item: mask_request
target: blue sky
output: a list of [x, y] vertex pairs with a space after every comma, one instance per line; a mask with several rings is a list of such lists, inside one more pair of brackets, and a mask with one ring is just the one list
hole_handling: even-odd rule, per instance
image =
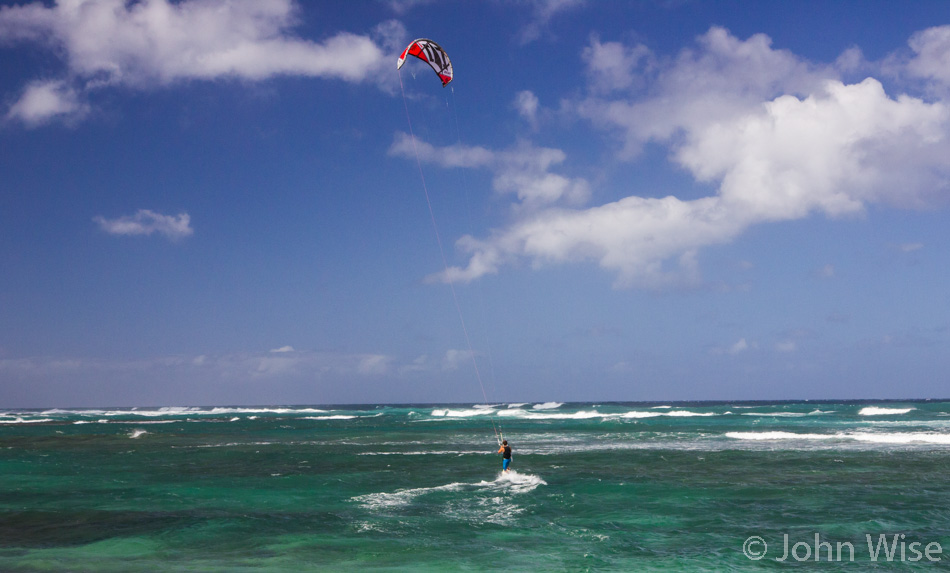
[[[946, 397], [950, 355], [950, 218], [950, 5], [945, 2], [599, 2], [576, 0], [481, 2], [373, 1], [362, 2], [65, 0], [57, 3], [2, 3], [0, 22], [0, 406], [16, 407], [484, 401], [511, 401], [692, 400]], [[395, 72], [397, 54], [418, 36], [437, 40], [452, 58], [456, 78], [448, 88], [418, 59]], [[444, 251], [444, 265], [426, 201], [427, 191]]]

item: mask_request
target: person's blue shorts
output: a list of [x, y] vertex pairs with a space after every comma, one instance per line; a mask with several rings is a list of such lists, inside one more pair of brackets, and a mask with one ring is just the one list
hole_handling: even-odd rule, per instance
[[508, 470], [511, 460], [510, 458], [505, 458], [507, 459], [503, 459], [503, 470]]

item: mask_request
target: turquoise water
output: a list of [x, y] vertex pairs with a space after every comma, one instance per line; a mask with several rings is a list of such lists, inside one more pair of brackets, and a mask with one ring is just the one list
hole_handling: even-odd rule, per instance
[[[746, 403], [446, 405], [256, 408], [196, 408], [0, 411], [0, 571], [337, 571], [341, 570], [706, 571], [802, 568], [845, 570], [943, 568], [950, 557], [950, 483], [950, 402]], [[493, 426], [514, 446], [513, 473], [503, 476]], [[743, 545], [752, 535], [751, 551], [767, 552], [755, 562], [743, 553]], [[791, 552], [782, 562], [786, 535]]]

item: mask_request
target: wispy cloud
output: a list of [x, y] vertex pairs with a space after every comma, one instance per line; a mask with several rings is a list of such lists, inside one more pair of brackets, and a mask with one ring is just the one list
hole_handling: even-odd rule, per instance
[[[361, 394], [355, 387], [386, 375], [413, 377], [430, 374], [399, 369], [392, 356], [372, 353], [343, 353], [300, 350], [275, 352], [270, 351], [208, 355], [176, 355], [137, 359], [40, 357], [0, 358], [0, 374], [7, 399], [25, 406], [75, 405], [92, 403], [99, 406], [113, 404], [163, 405], [185, 403], [199, 404], [220, 403], [222, 394], [228, 396], [228, 403], [270, 403], [277, 392], [296, 403], [356, 401]], [[382, 394], [394, 400], [400, 394], [383, 390]]]
[[437, 0], [386, 0], [386, 2], [392, 10], [398, 14], [403, 14], [423, 5], [432, 4]]
[[175, 216], [165, 215], [146, 209], [141, 209], [131, 216], [124, 216], [114, 219], [107, 219], [101, 216], [94, 217], [94, 221], [99, 225], [100, 229], [109, 234], [123, 236], [150, 235], [157, 233], [173, 240], [178, 240], [193, 235], [193, 230], [190, 224], [190, 216], [186, 213], [181, 213]]
[[496, 192], [515, 195], [523, 208], [530, 209], [554, 203], [580, 204], [586, 202], [590, 195], [589, 183], [582, 178], [571, 178], [552, 172], [554, 168], [565, 161], [566, 155], [563, 151], [553, 148], [538, 147], [525, 141], [520, 141], [511, 148], [497, 151], [493, 151], [483, 147], [457, 144], [445, 147], [436, 147], [417, 138], [414, 144], [407, 133], [397, 133], [393, 144], [390, 148], [390, 154], [406, 157], [418, 156], [421, 161], [445, 167], [488, 168], [494, 173], [493, 188]]
[[524, 90], [517, 94], [513, 103], [514, 107], [521, 117], [535, 130], [538, 125], [538, 119], [539, 101], [536, 95], [529, 90]]
[[814, 276], [818, 278], [825, 279], [833, 279], [836, 275], [836, 271], [835, 266], [829, 263], [814, 271]]
[[[368, 35], [340, 32], [318, 43], [298, 37], [291, 31], [298, 21], [297, 6], [292, 0], [261, 0], [233, 2], [210, 0], [186, 0], [174, 3], [167, 0], [144, 0], [136, 3], [123, 0], [90, 0], [80, 3], [61, 1], [49, 7], [40, 3], [0, 7], [0, 41], [39, 43], [62, 57], [68, 68], [67, 78], [31, 84], [7, 114], [34, 126], [46, 119], [81, 113], [88, 106], [80, 100], [91, 92], [109, 86], [127, 86], [141, 89], [187, 80], [208, 80], [227, 78], [257, 81], [280, 75], [296, 75], [359, 82], [371, 79], [388, 60], [383, 49]], [[392, 35], [392, 25], [378, 31], [387, 41]]]
[[523, 0], [521, 4], [527, 4], [531, 11], [530, 21], [520, 31], [518, 41], [522, 44], [527, 44], [539, 39], [548, 28], [550, 21], [557, 15], [583, 6], [587, 0]]
[[717, 355], [737, 355], [745, 352], [751, 348], [753, 349], [757, 348], [756, 342], [750, 343], [744, 338], [742, 338], [727, 347], [715, 347], [710, 350], [710, 354]]

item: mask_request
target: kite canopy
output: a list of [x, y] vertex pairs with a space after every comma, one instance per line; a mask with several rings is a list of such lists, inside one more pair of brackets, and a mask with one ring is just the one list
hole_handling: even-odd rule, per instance
[[414, 56], [428, 63], [440, 78], [444, 88], [453, 78], [453, 72], [452, 65], [446, 52], [435, 42], [428, 39], [420, 38], [410, 43], [398, 58], [397, 65], [398, 71], [404, 64], [408, 55]]

